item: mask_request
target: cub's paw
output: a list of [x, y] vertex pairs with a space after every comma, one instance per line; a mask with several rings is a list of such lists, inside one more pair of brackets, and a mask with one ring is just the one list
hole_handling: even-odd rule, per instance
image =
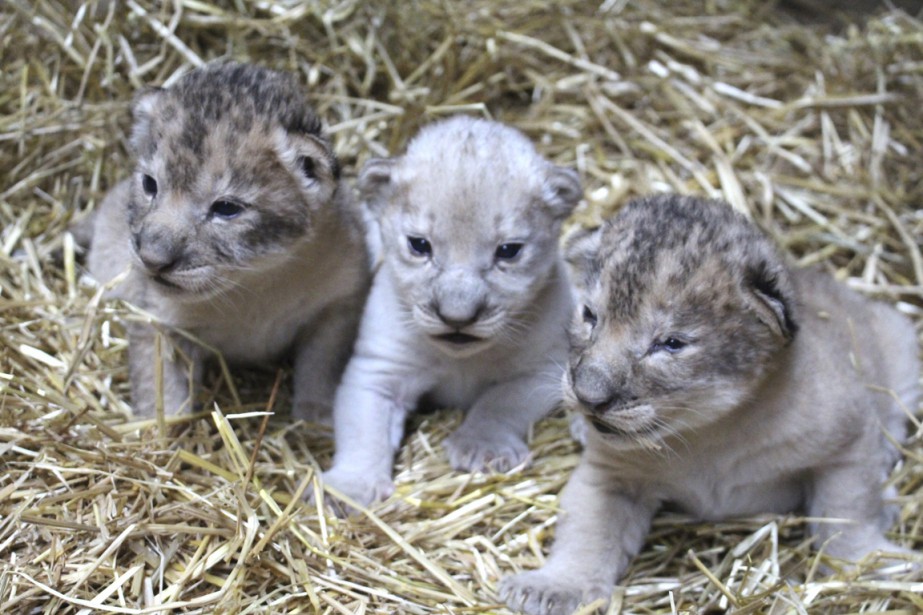
[[525, 442], [516, 435], [499, 432], [487, 434], [476, 434], [458, 429], [443, 442], [451, 465], [455, 470], [506, 472], [528, 461], [530, 457], [529, 449]]
[[575, 412], [569, 412], [569, 431], [572, 439], [582, 446], [586, 446], [587, 433], [590, 428], [586, 417], [579, 413]]
[[558, 575], [541, 570], [536, 570], [505, 577], [498, 588], [498, 594], [511, 610], [524, 612], [530, 615], [570, 615], [581, 605], [596, 604], [598, 613], [605, 608], [609, 600], [612, 588], [599, 584], [588, 584], [584, 581], [570, 582], [565, 575]]
[[332, 428], [333, 424], [332, 415], [332, 409], [330, 405], [326, 403], [307, 400], [297, 400], [292, 407], [292, 418], [296, 420], [302, 420], [307, 422]]
[[829, 574], [845, 570], [852, 573], [859, 572], [881, 579], [886, 579], [898, 574], [918, 573], [923, 567], [923, 559], [920, 554], [891, 542], [870, 527], [864, 534], [857, 537], [847, 532], [837, 538], [829, 539], [825, 545], [824, 554], [831, 557], [824, 559], [819, 568], [822, 573]]
[[[350, 499], [356, 504], [366, 507], [373, 503], [387, 499], [394, 491], [394, 484], [389, 476], [343, 470], [335, 467], [322, 474], [322, 482]], [[342, 517], [354, 514], [356, 510], [350, 503], [340, 500], [335, 494], [327, 492], [327, 501], [332, 507], [337, 515]]]

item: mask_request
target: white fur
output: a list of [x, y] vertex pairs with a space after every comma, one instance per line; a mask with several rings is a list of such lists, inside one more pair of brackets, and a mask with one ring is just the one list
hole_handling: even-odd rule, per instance
[[[550, 412], [560, 402], [560, 379], [566, 354], [565, 326], [572, 309], [571, 295], [556, 243], [561, 220], [580, 198], [577, 177], [544, 161], [521, 134], [500, 124], [457, 117], [424, 129], [402, 158], [369, 162], [360, 180], [381, 261], [366, 307], [355, 350], [336, 395], [334, 407], [336, 450], [333, 466], [324, 476], [325, 482], [364, 505], [392, 492], [392, 465], [407, 415], [425, 393], [441, 406], [467, 409], [465, 421], [445, 444], [453, 468], [508, 471], [529, 459], [525, 435], [531, 423]], [[481, 314], [459, 330], [481, 339], [466, 345], [450, 344], [435, 337], [455, 330], [439, 317], [449, 311], [460, 317]], [[498, 245], [512, 241], [524, 243], [519, 258], [501, 262], [494, 256]], [[408, 236], [426, 237], [433, 245], [430, 259], [414, 253], [408, 248]]]

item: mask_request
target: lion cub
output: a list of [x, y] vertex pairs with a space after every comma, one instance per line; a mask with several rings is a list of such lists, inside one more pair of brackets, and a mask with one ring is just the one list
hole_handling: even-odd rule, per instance
[[[96, 211], [87, 267], [98, 282], [108, 282], [131, 265], [128, 277], [114, 292], [153, 315], [165, 330], [162, 400], [167, 414], [189, 407], [206, 352], [177, 331], [187, 332], [231, 361], [258, 365], [290, 353], [294, 356], [294, 415], [319, 421], [329, 410], [337, 381], [353, 341], [369, 276], [366, 256], [359, 230], [350, 220], [348, 192], [340, 186], [338, 164], [319, 123], [292, 76], [249, 65], [221, 61], [190, 72], [170, 88], [145, 90], [134, 100], [131, 142], [137, 161], [135, 174], [115, 187]], [[155, 387], [155, 326], [138, 323], [129, 325], [129, 360], [134, 412], [150, 417], [160, 393]]]
[[725, 203], [673, 196], [659, 196], [632, 202], [599, 229], [573, 239], [567, 249], [567, 260], [574, 266], [581, 304], [571, 330], [572, 346], [565, 386], [566, 403], [585, 415], [590, 425], [584, 457], [560, 496], [563, 513], [552, 552], [544, 568], [505, 579], [499, 592], [510, 606], [534, 614], [570, 613], [579, 604], [606, 598], [643, 543], [656, 509], [668, 501], [705, 520], [804, 509], [817, 548], [834, 557], [854, 561], [877, 551], [902, 552], [882, 534], [893, 520], [882, 494], [883, 484], [899, 455], [888, 438], [903, 439], [905, 416], [917, 409], [919, 369], [914, 327], [891, 307], [865, 299], [816, 270], [792, 270], [769, 239]]
[[368, 161], [358, 181], [369, 225], [369, 244], [377, 246], [380, 262], [365, 309], [355, 349], [336, 394], [334, 412], [336, 451], [331, 469], [324, 474], [324, 481], [363, 505], [391, 494], [393, 457], [399, 445], [406, 416], [424, 394], [435, 404], [468, 409], [465, 421], [445, 442], [451, 464], [456, 469], [505, 471], [527, 460], [526, 432], [531, 423], [551, 411], [560, 401], [560, 379], [567, 350], [565, 329], [572, 309], [571, 293], [557, 245], [561, 223], [583, 196], [576, 174], [543, 160], [523, 134], [500, 123], [460, 116], [427, 126], [411, 141], [404, 156]]

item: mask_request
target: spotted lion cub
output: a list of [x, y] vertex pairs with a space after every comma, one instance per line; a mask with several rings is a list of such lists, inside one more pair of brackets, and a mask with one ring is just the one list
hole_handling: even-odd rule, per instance
[[392, 467], [406, 417], [424, 394], [437, 405], [468, 409], [464, 422], [445, 442], [451, 464], [456, 469], [505, 471], [527, 460], [526, 432], [531, 423], [551, 411], [560, 401], [560, 379], [567, 350], [565, 330], [572, 308], [571, 292], [557, 245], [561, 223], [583, 196], [576, 173], [546, 162], [520, 132], [498, 123], [461, 116], [427, 126], [411, 141], [404, 156], [368, 161], [358, 181], [372, 236], [367, 242], [378, 247], [380, 263], [364, 313], [355, 349], [335, 398], [334, 419], [336, 450], [332, 468], [324, 474], [324, 481], [363, 505], [387, 496], [393, 490]]
[[891, 307], [865, 299], [817, 270], [791, 269], [769, 239], [723, 202], [670, 196], [633, 201], [599, 229], [573, 239], [568, 248], [582, 304], [572, 327], [572, 345], [565, 387], [566, 403], [584, 415], [590, 424], [583, 458], [561, 494], [562, 515], [554, 546], [544, 568], [504, 579], [499, 592], [512, 608], [543, 615], [571, 613], [578, 604], [606, 598], [643, 543], [656, 509], [667, 501], [705, 520], [799, 509], [812, 519], [809, 529], [817, 548], [832, 557], [855, 561], [878, 551], [902, 552], [882, 534], [894, 518], [881, 490], [898, 454], [890, 439], [904, 438], [906, 413], [917, 410], [919, 367], [913, 326]]
[[[292, 76], [249, 65], [222, 61], [190, 72], [170, 88], [145, 90], [134, 100], [131, 143], [137, 160], [134, 176], [116, 185], [95, 214], [87, 268], [101, 283], [110, 281], [131, 265], [128, 277], [114, 292], [154, 316], [164, 333], [162, 401], [168, 415], [190, 407], [203, 361], [209, 353], [184, 335], [190, 334], [234, 363], [262, 364], [289, 355], [294, 357], [294, 415], [321, 421], [330, 411], [333, 393], [353, 340], [369, 278], [367, 258], [346, 191], [339, 183], [338, 163], [317, 119]], [[134, 411], [141, 416], [152, 416], [159, 393], [156, 382], [156, 327], [138, 322], [129, 325], [129, 361]]]

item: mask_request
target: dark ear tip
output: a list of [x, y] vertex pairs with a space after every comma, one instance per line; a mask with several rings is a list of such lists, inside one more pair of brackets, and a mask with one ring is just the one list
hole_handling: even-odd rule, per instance
[[799, 329], [799, 325], [793, 316], [794, 302], [793, 292], [784, 266], [771, 264], [764, 261], [751, 269], [748, 274], [747, 283], [757, 295], [762, 297], [769, 303], [776, 315], [781, 333], [787, 340], [793, 339]]
[[300, 166], [302, 171], [307, 178], [312, 179], [316, 179], [316, 173], [315, 162], [313, 158], [309, 156], [302, 156], [300, 160]]
[[[313, 180], [318, 179], [318, 174], [317, 167], [318, 161], [313, 157], [307, 155], [300, 157], [300, 166], [302, 171], [307, 178]], [[330, 171], [335, 181], [340, 179], [341, 171], [337, 157], [331, 155], [328, 160], [330, 167]]]

